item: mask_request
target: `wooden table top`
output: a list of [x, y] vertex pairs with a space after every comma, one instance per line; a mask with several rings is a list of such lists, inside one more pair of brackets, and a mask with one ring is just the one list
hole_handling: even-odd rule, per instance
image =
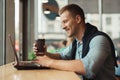
[[73, 73], [75, 72], [63, 71], [51, 69], [47, 69], [41, 70], [43, 69], [39, 70], [18, 70], [13, 67], [12, 63], [7, 64], [2, 66], [0, 66], [0, 80], [80, 80], [80, 79], [77, 74]]

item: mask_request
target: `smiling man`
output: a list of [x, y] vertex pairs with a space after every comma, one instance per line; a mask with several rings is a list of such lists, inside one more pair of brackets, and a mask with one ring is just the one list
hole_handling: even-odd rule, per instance
[[[59, 12], [61, 20], [62, 27], [66, 32], [68, 37], [74, 37], [75, 39], [72, 44], [69, 45], [64, 51], [60, 53], [52, 54], [47, 52], [43, 52], [44, 56], [37, 56], [36, 61], [35, 61], [43, 66], [60, 70], [73, 71], [79, 74], [80, 75], [82, 75], [83, 80], [115, 80], [115, 71], [114, 66], [116, 65], [115, 56], [114, 46], [111, 39], [104, 33], [100, 31], [94, 26], [88, 23], [85, 23], [85, 18], [83, 10], [78, 5], [74, 4], [69, 4], [62, 8]], [[34, 44], [33, 50], [37, 53], [37, 48], [35, 45], [37, 44]]]

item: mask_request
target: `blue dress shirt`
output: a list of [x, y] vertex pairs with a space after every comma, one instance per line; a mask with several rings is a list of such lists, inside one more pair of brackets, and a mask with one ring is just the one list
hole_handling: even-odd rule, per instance
[[[81, 60], [83, 64], [86, 71], [85, 77], [86, 76], [88, 78], [94, 78], [95, 76], [95, 80], [115, 80], [115, 74], [114, 59], [113, 59], [111, 50], [109, 40], [108, 42], [107, 38], [101, 35], [97, 35], [99, 36], [94, 37], [90, 42], [89, 46], [90, 48], [87, 55], [83, 58], [82, 57], [82, 49], [83, 45], [82, 41], [81, 44], [77, 39], [77, 48], [76, 52], [75, 59]], [[63, 60], [64, 59], [68, 60], [72, 59], [71, 53], [72, 45], [72, 44], [68, 47], [61, 53], [60, 54]]]

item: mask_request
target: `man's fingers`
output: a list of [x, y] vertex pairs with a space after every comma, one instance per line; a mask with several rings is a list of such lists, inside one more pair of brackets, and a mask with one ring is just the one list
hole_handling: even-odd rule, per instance
[[36, 54], [38, 52], [35, 42], [33, 45], [33, 50]]
[[33, 46], [36, 46], [36, 43], [33, 43]]
[[46, 53], [47, 51], [47, 45], [44, 45], [45, 51]]
[[36, 51], [37, 49], [37, 47], [33, 47], [33, 50]]

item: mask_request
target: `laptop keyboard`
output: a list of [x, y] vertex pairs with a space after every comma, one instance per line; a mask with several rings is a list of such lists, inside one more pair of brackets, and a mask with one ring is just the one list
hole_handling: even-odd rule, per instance
[[28, 61], [22, 61], [18, 64], [24, 66], [36, 66], [40, 67], [40, 65], [34, 62]]

